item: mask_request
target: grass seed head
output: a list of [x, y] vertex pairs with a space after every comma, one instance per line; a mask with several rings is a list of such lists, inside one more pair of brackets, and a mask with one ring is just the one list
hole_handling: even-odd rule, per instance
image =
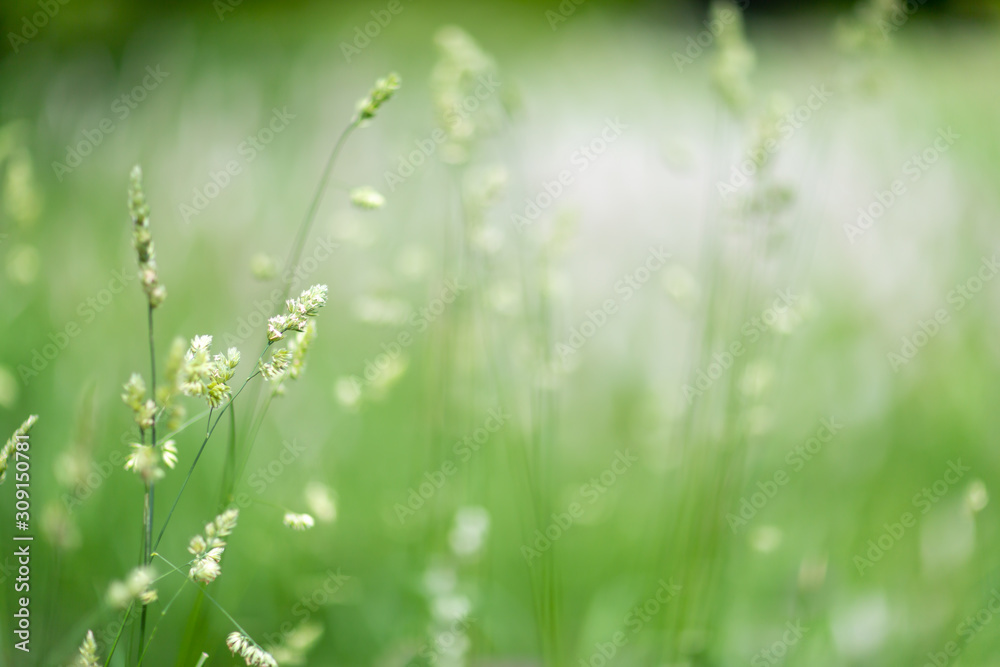
[[96, 642], [92, 631], [88, 630], [86, 636], [79, 649], [79, 655], [75, 664], [79, 667], [98, 667], [100, 662], [98, 655]]
[[395, 73], [390, 73], [386, 77], [378, 79], [369, 95], [358, 102], [357, 111], [355, 122], [361, 126], [374, 117], [378, 109], [391, 98], [400, 85], [400, 77]]
[[26, 436], [39, 417], [36, 415], [30, 415], [14, 433], [11, 437], [0, 450], [0, 484], [2, 484], [5, 478], [9, 459], [14, 453], [19, 438]]

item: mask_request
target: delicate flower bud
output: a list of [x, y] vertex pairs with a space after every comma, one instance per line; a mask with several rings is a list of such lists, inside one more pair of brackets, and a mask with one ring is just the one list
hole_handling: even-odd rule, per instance
[[128, 196], [128, 208], [133, 224], [133, 244], [137, 253], [140, 281], [151, 308], [156, 308], [166, 299], [166, 290], [158, 281], [158, 277], [155, 260], [155, 252], [149, 227], [149, 208], [146, 202], [142, 181], [142, 172], [139, 166], [135, 166], [131, 172]]
[[385, 205], [385, 197], [373, 188], [365, 186], [353, 189], [350, 193], [350, 201], [357, 207], [365, 209], [378, 209]]
[[79, 649], [79, 657], [76, 664], [80, 667], [99, 667], [100, 661], [97, 652], [97, 645], [92, 631], [88, 630], [86, 636]]
[[374, 88], [367, 97], [359, 101], [357, 114], [355, 118], [356, 123], [361, 124], [374, 117], [377, 110], [387, 101], [391, 98], [394, 93], [400, 86], [400, 80], [397, 74], [391, 73], [386, 77], [377, 80]]
[[189, 572], [189, 577], [195, 581], [206, 584], [210, 583], [222, 573], [220, 563], [226, 544], [221, 538], [230, 535], [236, 526], [239, 512], [237, 508], [229, 508], [205, 526], [205, 538], [198, 534], [190, 541], [188, 549], [195, 557]]
[[19, 439], [27, 435], [31, 428], [38, 419], [38, 415], [31, 415], [15, 431], [11, 437], [0, 450], [0, 483], [4, 482], [9, 459], [14, 453]]
[[299, 514], [288, 512], [283, 516], [283, 523], [284, 525], [297, 531], [304, 531], [310, 529], [314, 526], [314, 518], [308, 514]]
[[110, 606], [121, 609], [127, 608], [134, 601], [139, 601], [146, 605], [157, 599], [155, 590], [150, 588], [155, 578], [155, 572], [149, 566], [140, 566], [131, 571], [125, 581], [113, 581], [109, 587], [106, 599]]

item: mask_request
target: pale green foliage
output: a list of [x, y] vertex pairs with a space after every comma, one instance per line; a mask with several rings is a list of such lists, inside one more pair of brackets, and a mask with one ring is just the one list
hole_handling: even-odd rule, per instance
[[853, 16], [839, 21], [836, 27], [835, 36], [838, 46], [847, 53], [868, 53], [880, 51], [890, 44], [889, 35], [896, 28], [889, 22], [892, 16], [902, 11], [902, 3], [898, 0], [866, 0], [856, 6]]
[[717, 37], [718, 50], [712, 68], [712, 80], [717, 92], [730, 109], [737, 113], [743, 112], [751, 102], [752, 94], [749, 77], [754, 68], [756, 59], [754, 51], [746, 39], [742, 15], [738, 7], [730, 2], [714, 2], [711, 9], [711, 20], [723, 26]]
[[459, 164], [468, 161], [471, 145], [483, 135], [495, 129], [500, 120], [498, 116], [499, 104], [487, 104], [484, 96], [494, 94], [494, 87], [500, 84], [494, 80], [497, 70], [494, 59], [484, 51], [468, 33], [456, 26], [447, 26], [437, 31], [434, 40], [440, 55], [431, 75], [431, 92], [438, 123], [447, 135], [447, 141], [443, 147], [442, 156], [448, 162]]

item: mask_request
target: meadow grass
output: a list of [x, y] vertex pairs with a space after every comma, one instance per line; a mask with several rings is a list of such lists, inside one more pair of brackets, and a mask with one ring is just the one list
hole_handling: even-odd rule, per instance
[[[237, 184], [185, 229], [169, 200], [188, 196], [173, 152], [151, 149], [131, 178], [127, 208], [115, 205], [126, 171], [72, 185], [80, 201], [60, 202], [60, 188], [47, 184], [45, 205], [118, 220], [94, 247], [74, 228], [52, 242], [50, 268], [78, 245], [95, 251], [77, 261], [86, 280], [106, 283], [131, 217], [130, 283], [94, 324], [47, 369], [21, 383], [11, 429], [36, 412], [35, 442], [59, 442], [39, 473], [42, 664], [174, 665], [501, 665], [920, 664], [956, 645], [965, 664], [990, 664], [990, 595], [996, 579], [990, 506], [995, 301], [988, 286], [964, 304], [898, 373], [884, 359], [972, 274], [995, 240], [993, 196], [971, 190], [997, 168], [989, 151], [997, 139], [975, 103], [984, 93], [934, 61], [918, 72], [906, 63], [926, 43], [919, 33], [893, 47], [881, 29], [894, 5], [873, 1], [839, 24], [834, 37], [847, 54], [793, 60], [774, 46], [753, 47], [732, 5], [715, 5], [713, 17], [726, 26], [703, 61], [655, 86], [656, 66], [643, 67], [644, 87], [623, 67], [603, 76], [580, 45], [575, 52], [599, 96], [619, 77], [635, 98], [592, 101], [597, 109], [630, 110], [631, 132], [613, 145], [641, 165], [671, 163], [648, 177], [611, 153], [590, 165], [600, 176], [558, 203], [524, 229], [511, 222], [560, 162], [540, 147], [599, 128], [572, 82], [568, 117], [513, 92], [518, 74], [544, 93], [552, 79], [507, 47], [496, 57], [459, 27], [434, 30], [434, 62], [406, 63], [430, 76], [379, 109], [399, 85], [395, 76], [380, 80], [346, 126], [327, 139], [327, 118], [296, 109], [310, 129], [269, 146], [257, 168], [274, 182]], [[899, 213], [923, 221], [928, 246], [942, 245], [934, 204], [969, 197], [984, 211], [963, 213], [960, 240], [941, 252], [924, 298], [902, 309], [908, 289], [873, 279], [905, 260], [888, 253], [872, 268], [858, 258], [893, 241], [926, 250], [888, 214], [855, 243], [843, 234], [857, 198], [887, 187], [918, 138], [943, 120], [981, 131], [975, 146], [960, 141], [920, 183], [936, 195], [924, 217], [902, 198]], [[32, 354], [25, 341], [64, 327], [27, 302], [31, 227], [25, 222], [6, 267], [12, 378]], [[885, 129], [855, 137], [889, 95], [923, 78], [949, 90], [949, 99], [900, 124], [907, 140], [892, 144]], [[577, 348], [571, 341], [622, 275], [645, 266], [647, 246], [664, 241], [672, 256]], [[664, 131], [662, 112], [696, 106], [712, 113], [704, 124], [670, 117], [695, 154], [687, 168], [677, 145], [652, 159], [645, 144]], [[638, 25], [609, 38], [635, 65], [652, 52], [672, 67], [670, 55]], [[780, 121], [825, 80], [835, 91], [786, 142]], [[733, 194], [719, 189], [746, 156], [766, 155]], [[72, 316], [83, 287], [68, 285], [52, 297], [51, 310]], [[970, 45], [952, 57], [985, 70], [997, 55]], [[595, 38], [583, 13], [561, 29], [585, 45]], [[268, 67], [251, 51], [213, 75]], [[416, 166], [408, 155], [431, 135], [434, 151]], [[23, 154], [1, 142], [8, 176]], [[767, 87], [788, 79], [796, 95], [773, 95]], [[407, 159], [414, 173], [397, 182], [387, 178]], [[867, 141], [882, 148], [845, 159], [844, 155]], [[342, 88], [316, 106], [341, 108]], [[897, 537], [905, 511], [918, 521]], [[377, 132], [361, 133], [378, 110]], [[477, 97], [484, 79], [500, 87]]]

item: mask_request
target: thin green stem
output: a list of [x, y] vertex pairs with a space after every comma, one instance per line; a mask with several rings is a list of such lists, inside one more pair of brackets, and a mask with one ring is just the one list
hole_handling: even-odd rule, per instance
[[266, 399], [263, 407], [260, 411], [251, 427], [250, 431], [246, 439], [247, 443], [244, 457], [238, 473], [235, 478], [233, 485], [233, 489], [242, 478], [248, 464], [251, 453], [264, 418], [268, 410], [274, 395], [272, 392]]
[[152, 643], [159, 626], [172, 604], [179, 596], [188, 582], [188, 578], [186, 577], [174, 595], [161, 611], [160, 617], [152, 628], [149, 639], [145, 646], [142, 650], [137, 667], [140, 667], [147, 651]]
[[162, 439], [164, 441], [169, 440], [185, 430], [206, 415], [210, 413], [212, 409], [202, 411], [182, 424], [175, 430], [165, 435]]
[[338, 156], [351, 132], [358, 127], [359, 121], [352, 121], [342, 132], [336, 142], [327, 160], [311, 202], [303, 221], [300, 225], [284, 267], [285, 286], [283, 300], [287, 299], [294, 283], [294, 269], [300, 260], [302, 251], [320, 204], [327, 188], [330, 174]]
[[223, 478], [222, 493], [220, 497], [220, 512], [232, 500], [232, 496], [235, 485], [236, 453], [236, 429], [235, 406], [229, 410], [230, 420], [230, 425], [229, 444]]
[[[144, 505], [144, 532], [142, 561], [143, 565], [148, 565], [151, 559], [155, 493], [155, 484], [151, 480], [147, 486]], [[148, 307], [148, 333], [150, 358], [151, 392], [152, 400], [156, 402], [156, 370], [153, 319], [154, 308], [151, 302]], [[143, 605], [141, 613], [139, 636], [139, 650], [144, 645], [147, 616], [147, 606]], [[153, 450], [157, 447], [156, 422], [155, 415], [150, 428]], [[138, 660], [141, 661], [141, 652]]]
[[[259, 366], [261, 361], [273, 342], [268, 342], [258, 359], [253, 373], [249, 375], [240, 388], [224, 405], [214, 423], [208, 429], [204, 439], [177, 495], [174, 500], [153, 546], [154, 551], [158, 547], [168, 524], [203, 452], [212, 434], [225, 413], [254, 377], [260, 374]], [[211, 412], [208, 420], [211, 422]]]
[[[288, 299], [296, 277], [296, 268], [301, 258], [304, 245], [330, 181], [330, 176], [337, 159], [351, 133], [360, 126], [360, 119], [354, 119], [346, 126], [337, 139], [328, 157], [309, 206], [299, 227], [286, 260], [282, 277], [284, 283], [283, 302]], [[249, 448], [252, 448], [256, 434], [270, 401], [269, 397], [251, 436]], [[257, 406], [259, 394], [254, 391], [251, 402], [253, 409]], [[258, 416], [255, 409], [247, 416], [252, 422]], [[232, 483], [234, 489], [238, 479], [242, 477], [243, 468]], [[250, 457], [248, 452], [246, 460]]]
[[128, 619], [134, 606], [134, 602], [129, 605], [126, 611], [115, 637], [114, 641], [108, 652], [104, 667], [108, 667], [119, 641]]
[[[198, 587], [205, 597], [214, 604], [237, 629], [245, 636], [253, 641], [249, 634], [221, 605], [210, 595], [206, 591], [206, 585], [200, 585]], [[182, 571], [161, 555], [158, 553], [155, 555], [180, 574], [185, 575]]]

